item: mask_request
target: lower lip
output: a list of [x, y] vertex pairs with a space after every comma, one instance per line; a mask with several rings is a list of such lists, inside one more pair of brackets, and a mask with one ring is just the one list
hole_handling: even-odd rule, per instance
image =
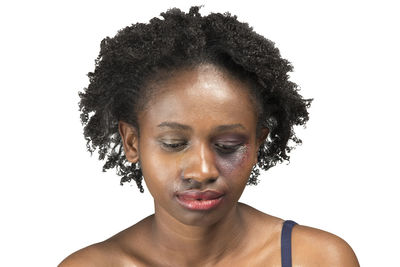
[[216, 199], [204, 200], [193, 200], [185, 199], [177, 197], [178, 203], [179, 203], [184, 207], [190, 210], [209, 210], [213, 208], [214, 208], [221, 203], [223, 196], [220, 197]]

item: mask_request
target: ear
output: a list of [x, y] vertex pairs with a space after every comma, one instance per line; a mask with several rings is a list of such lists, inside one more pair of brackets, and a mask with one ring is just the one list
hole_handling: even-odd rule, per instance
[[256, 151], [254, 159], [254, 164], [256, 164], [258, 160], [257, 155], [258, 157], [258, 152], [260, 147], [264, 142], [267, 138], [269, 133], [269, 129], [267, 128], [262, 128], [259, 136], [256, 141]]
[[119, 131], [123, 144], [123, 146], [126, 158], [129, 162], [135, 163], [138, 162], [139, 158], [139, 150], [138, 133], [136, 128], [135, 128], [131, 125], [125, 122], [121, 121], [119, 121], [119, 126], [118, 124]]

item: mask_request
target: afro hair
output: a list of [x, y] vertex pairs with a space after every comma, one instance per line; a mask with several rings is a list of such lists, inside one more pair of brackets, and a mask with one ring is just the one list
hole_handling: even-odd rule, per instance
[[199, 7], [191, 7], [188, 13], [175, 8], [161, 14], [161, 18], [152, 18], [149, 23], [139, 23], [123, 28], [113, 38], [107, 37], [102, 40], [100, 52], [95, 62], [95, 70], [88, 73], [89, 85], [79, 94], [80, 98], [79, 108], [81, 121], [84, 126], [84, 136], [87, 142], [87, 148], [91, 153], [98, 150], [100, 160], [105, 160], [103, 171], [114, 168], [121, 177], [121, 184], [134, 180], [142, 193], [142, 174], [139, 164], [129, 163], [124, 155], [122, 142], [117, 126], [120, 120], [130, 123], [134, 127], [138, 128], [137, 115], [143, 108], [150, 94], [150, 90], [147, 85], [164, 74], [181, 69], [195, 66], [204, 62], [212, 63], [226, 70], [234, 76], [251, 83], [251, 95], [257, 100], [258, 112], [258, 129], [265, 127], [269, 129], [269, 135], [258, 151], [258, 161], [250, 176], [247, 184], [257, 185], [259, 169], [267, 170], [278, 162], [289, 160], [289, 153], [293, 147], [288, 144], [290, 140], [297, 144], [301, 143], [294, 133], [293, 125], [305, 125], [309, 118], [307, 110], [313, 99], [303, 99], [296, 84], [290, 81], [288, 73], [293, 70], [291, 63], [282, 58], [279, 51], [271, 41], [258, 34], [246, 23], [238, 22], [237, 17], [227, 13], [212, 13], [203, 17], [199, 12]]

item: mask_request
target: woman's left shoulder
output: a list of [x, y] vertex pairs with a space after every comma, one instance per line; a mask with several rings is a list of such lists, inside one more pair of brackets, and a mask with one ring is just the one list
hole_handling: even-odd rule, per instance
[[292, 260], [295, 265], [303, 266], [329, 266], [354, 267], [359, 266], [357, 258], [353, 250], [347, 242], [341, 238], [331, 233], [318, 229], [301, 225], [296, 225], [292, 231]]

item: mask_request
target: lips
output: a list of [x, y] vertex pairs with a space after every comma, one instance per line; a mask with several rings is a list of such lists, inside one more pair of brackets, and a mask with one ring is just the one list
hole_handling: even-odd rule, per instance
[[211, 210], [215, 208], [223, 202], [224, 194], [220, 192], [212, 190], [201, 191], [195, 190], [190, 190], [186, 191], [180, 192], [176, 194], [177, 202], [183, 207], [189, 210], [194, 211], [206, 211]]
[[183, 200], [209, 200], [216, 199], [224, 195], [223, 194], [223, 193], [217, 191], [211, 190], [202, 191], [194, 190], [186, 190], [188, 191], [178, 192], [177, 195], [178, 197]]

